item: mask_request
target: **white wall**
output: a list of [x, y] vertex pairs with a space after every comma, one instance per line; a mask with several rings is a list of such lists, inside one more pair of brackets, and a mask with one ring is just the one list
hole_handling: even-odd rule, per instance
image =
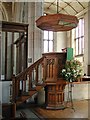
[[89, 3], [88, 6], [89, 4], [88, 16], [88, 65], [90, 65], [90, 1]]
[[28, 21], [29, 25], [28, 30], [28, 58], [31, 58], [32, 60], [32, 62], [27, 64], [29, 65], [28, 66], [37, 60], [42, 56], [42, 44], [43, 40], [42, 37], [43, 33], [42, 35], [42, 30], [40, 30], [40, 29], [36, 27], [36, 21], [43, 13], [43, 3], [41, 2], [34, 2], [36, 3], [32, 2], [29, 2], [28, 5], [28, 11], [31, 11], [29, 12], [28, 13]]
[[86, 13], [84, 19], [85, 17], [85, 35], [84, 33], [85, 37], [84, 48], [85, 46], [84, 53], [85, 53], [84, 56], [84, 71], [87, 75], [87, 71], [88, 59], [88, 13]]
[[[90, 99], [89, 90], [88, 92], [90, 84], [90, 83], [86, 82], [78, 84], [77, 83], [73, 85], [75, 86], [72, 87], [72, 99], [75, 100], [79, 100]], [[68, 85], [66, 85], [65, 90], [65, 101], [66, 101], [68, 97], [67, 98], [68, 94]]]
[[[10, 96], [10, 88], [9, 88], [9, 85], [11, 84], [11, 81], [5, 81], [1, 83], [0, 81], [1, 85], [2, 85], [2, 93], [1, 93], [1, 91], [0, 91], [0, 100], [2, 100], [2, 103], [9, 103], [10, 99], [9, 97]], [[1, 86], [0, 87], [1, 87]], [[2, 95], [1, 94], [2, 94]]]
[[85, 35], [84, 33], [85, 37], [84, 48], [85, 46], [84, 53], [84, 73], [88, 74], [86, 73], [88, 73], [88, 65], [90, 65], [90, 5], [88, 9], [88, 10], [84, 17], [85, 19]]
[[67, 33], [65, 32], [57, 32], [57, 50], [56, 48], [57, 52], [62, 52], [62, 50], [61, 49], [66, 47], [67, 45]]

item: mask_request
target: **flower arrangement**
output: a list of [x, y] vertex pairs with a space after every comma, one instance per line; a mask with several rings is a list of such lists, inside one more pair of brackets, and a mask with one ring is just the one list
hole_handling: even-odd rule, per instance
[[63, 78], [67, 81], [69, 82], [73, 82], [78, 80], [82, 75], [82, 63], [81, 65], [80, 61], [76, 60], [72, 60], [68, 61], [67, 59], [65, 66], [62, 70], [62, 74], [61, 72]]

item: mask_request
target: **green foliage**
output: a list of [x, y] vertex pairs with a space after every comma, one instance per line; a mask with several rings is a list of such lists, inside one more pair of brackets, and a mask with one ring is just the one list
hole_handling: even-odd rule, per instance
[[68, 61], [67, 59], [65, 66], [64, 70], [63, 68], [62, 71], [62, 76], [66, 81], [71, 82], [77, 81], [82, 75], [82, 63], [81, 65], [80, 61], [76, 60], [72, 60]]

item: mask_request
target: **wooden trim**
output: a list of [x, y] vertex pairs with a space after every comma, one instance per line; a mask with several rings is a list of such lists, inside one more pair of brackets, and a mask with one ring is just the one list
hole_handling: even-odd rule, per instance
[[6, 80], [1, 80], [0, 82], [12, 81], [12, 79], [4, 79]]
[[3, 103], [2, 106], [2, 114], [4, 119], [2, 120], [7, 119], [13, 119], [11, 120], [15, 119], [16, 111], [16, 104], [14, 103]]
[[32, 71], [35, 67], [35, 66], [39, 64], [43, 61], [44, 57], [41, 58], [35, 62], [33, 63], [35, 64], [33, 64], [27, 68], [22, 72], [15, 76], [18, 78], [25, 74], [26, 73], [31, 69]]
[[25, 27], [28, 27], [28, 24], [20, 23], [12, 22], [2, 21], [2, 31], [15, 32], [25, 32]]

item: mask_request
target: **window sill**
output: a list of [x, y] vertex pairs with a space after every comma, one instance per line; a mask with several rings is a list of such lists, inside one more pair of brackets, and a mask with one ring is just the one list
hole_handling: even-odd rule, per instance
[[80, 55], [75, 55], [75, 57], [81, 57], [85, 54], [78, 54]]

